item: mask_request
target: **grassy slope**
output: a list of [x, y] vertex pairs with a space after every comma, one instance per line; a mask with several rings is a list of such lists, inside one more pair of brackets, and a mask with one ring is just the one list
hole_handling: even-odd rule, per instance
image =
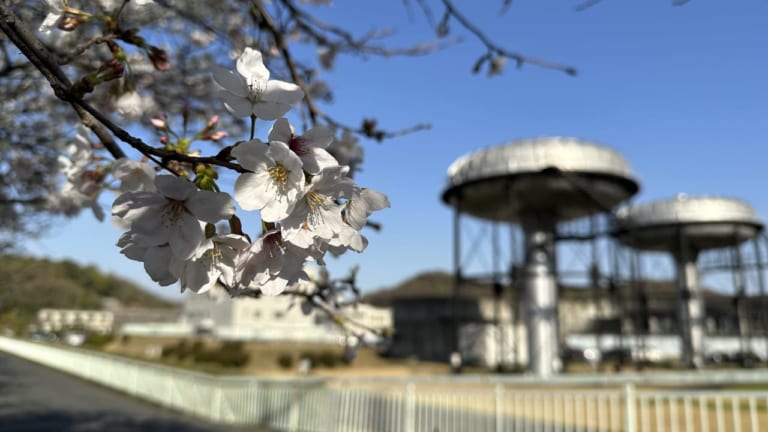
[[127, 306], [166, 307], [173, 306], [170, 302], [163, 300], [143, 290], [133, 283], [115, 276], [103, 273], [93, 266], [83, 266], [68, 260], [61, 261], [9, 255], [2, 255], [0, 259], [0, 322], [15, 326], [31, 319], [40, 308], [73, 308], [92, 309], [101, 307], [101, 299], [105, 297], [115, 298]]

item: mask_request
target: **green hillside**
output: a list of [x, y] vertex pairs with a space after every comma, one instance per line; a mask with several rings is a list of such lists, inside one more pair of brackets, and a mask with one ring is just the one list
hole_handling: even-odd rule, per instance
[[[392, 305], [394, 299], [413, 298], [443, 298], [452, 296], [454, 292], [455, 277], [451, 273], [436, 271], [431, 271], [418, 274], [393, 287], [368, 293], [363, 296], [362, 301], [378, 306], [387, 307]], [[673, 308], [677, 300], [677, 288], [672, 280], [648, 280], [641, 283], [648, 299], [649, 308], [654, 309]], [[492, 283], [480, 281], [464, 281], [459, 291], [460, 297], [471, 298], [492, 297], [494, 293]], [[730, 296], [715, 291], [707, 287], [702, 287], [708, 309], [716, 309], [718, 313], [726, 313], [732, 306], [732, 301]], [[559, 293], [560, 299], [581, 300], [591, 301], [596, 293], [587, 287], [561, 286]], [[635, 301], [637, 296], [637, 286], [624, 283], [618, 287], [619, 293], [622, 302]], [[518, 285], [515, 293], [507, 286], [503, 287], [503, 296], [508, 299], [521, 298], [523, 294], [523, 285]], [[599, 294], [605, 298], [612, 294], [604, 288]], [[750, 297], [747, 302], [758, 302], [758, 298]]]
[[[435, 297], [440, 298], [452, 296], [454, 291], [454, 275], [446, 272], [436, 271], [431, 271], [418, 274], [391, 288], [370, 292], [363, 296], [363, 301], [380, 307], [389, 307], [395, 298]], [[461, 297], [482, 297], [492, 295], [492, 286], [488, 284], [464, 282], [461, 292]]]
[[143, 290], [133, 283], [115, 276], [103, 273], [93, 265], [84, 266], [68, 260], [56, 261], [46, 259], [9, 255], [0, 255], [0, 324], [8, 325], [16, 328], [33, 320], [37, 311], [42, 308], [99, 309], [103, 298], [108, 297], [114, 298], [126, 306], [171, 307], [172, 303], [157, 297]]

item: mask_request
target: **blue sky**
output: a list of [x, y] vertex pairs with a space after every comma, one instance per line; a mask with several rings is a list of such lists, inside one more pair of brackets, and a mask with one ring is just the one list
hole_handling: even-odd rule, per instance
[[[394, 129], [424, 122], [431, 123], [432, 129], [380, 143], [365, 142], [366, 160], [357, 183], [387, 193], [393, 205], [373, 217], [385, 227], [381, 232], [366, 232], [371, 244], [363, 255], [351, 252], [340, 259], [329, 259], [331, 272], [341, 275], [352, 265], [360, 264], [359, 285], [365, 290], [391, 286], [424, 270], [451, 270], [451, 210], [439, 200], [449, 164], [464, 153], [517, 139], [553, 135], [569, 136], [595, 141], [616, 149], [626, 157], [642, 186], [636, 202], [674, 196], [678, 193], [723, 195], [745, 199], [764, 217], [768, 214], [768, 202], [763, 184], [768, 180], [765, 145], [768, 140], [768, 61], [766, 57], [768, 1], [748, 0], [731, 3], [695, 0], [680, 8], [665, 0], [625, 2], [607, 0], [581, 13], [571, 9], [576, 3], [549, 0], [515, 0], [505, 15], [497, 15], [499, 2], [482, 2], [494, 7], [478, 8], [478, 2], [457, 1], [490, 37], [510, 50], [578, 67], [577, 78], [527, 65], [518, 71], [510, 66], [502, 76], [471, 75], [473, 61], [484, 52], [482, 46], [453, 23], [452, 27], [465, 41], [433, 55], [413, 58], [368, 59], [339, 58], [334, 71], [325, 76], [334, 90], [336, 102], [325, 110], [347, 123], [356, 124], [362, 116], [376, 116], [382, 126]], [[178, 287], [157, 287], [144, 275], [141, 264], [124, 259], [114, 245], [120, 232], [84, 213], [77, 220], [62, 220], [44, 239], [26, 244], [28, 253], [57, 258], [68, 257], [132, 279], [154, 292], [178, 299]], [[323, 17], [362, 32], [384, 23], [396, 31], [392, 41], [401, 45], [433, 37], [415, 5], [411, 18], [401, 2], [337, 0], [330, 9], [317, 9]]]

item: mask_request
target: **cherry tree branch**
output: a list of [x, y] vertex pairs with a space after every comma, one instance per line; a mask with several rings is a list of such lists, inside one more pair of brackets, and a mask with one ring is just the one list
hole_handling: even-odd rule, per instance
[[69, 63], [95, 45], [102, 44], [115, 39], [116, 35], [112, 33], [110, 34], [94, 37], [83, 43], [75, 47], [69, 52], [65, 55], [60, 55], [58, 61], [60, 65], [64, 65]]
[[[318, 45], [333, 49], [339, 52], [343, 51], [358, 54], [368, 54], [386, 57], [397, 56], [413, 56], [426, 55], [447, 47], [455, 43], [457, 41], [434, 41], [419, 43], [403, 48], [395, 48], [375, 45], [370, 42], [390, 33], [384, 30], [373, 30], [359, 39], [343, 29], [325, 22], [299, 8], [290, 0], [279, 0], [285, 6], [294, 20], [297, 27], [315, 40]], [[336, 36], [339, 40], [335, 41], [324, 34]]]
[[[239, 172], [248, 172], [239, 165], [218, 157], [197, 157], [168, 150], [155, 148], [145, 143], [140, 139], [133, 136], [115, 123], [99, 110], [71, 90], [73, 84], [59, 66], [58, 62], [53, 61], [54, 56], [22, 25], [18, 25], [18, 20], [11, 10], [4, 5], [0, 5], [0, 28], [17, 47], [22, 53], [49, 82], [57, 98], [71, 105], [86, 126], [90, 128], [99, 138], [104, 146], [114, 158], [118, 159], [126, 156], [124, 152], [108, 132], [148, 157], [159, 157], [162, 161], [173, 160], [195, 164], [200, 163], [221, 166]], [[166, 166], [161, 161], [159, 165]]]
[[[368, 332], [375, 335], [382, 336], [383, 332], [342, 314], [330, 307], [322, 301], [322, 297], [315, 291], [305, 291], [294, 289], [287, 289], [282, 292], [281, 295], [298, 297], [310, 303], [312, 307], [317, 309], [329, 318], [333, 322], [339, 326], [347, 332], [352, 333], [359, 341], [363, 341], [364, 332]], [[253, 290], [233, 292], [225, 287], [225, 290], [234, 298], [240, 297], [255, 298], [262, 298], [261, 291]], [[361, 332], [355, 332], [350, 326], [356, 327], [362, 330]]]
[[17, 204], [26, 205], [38, 205], [46, 203], [46, 198], [42, 197], [20, 198], [4, 198], [0, 197], [0, 205], [13, 205]]
[[[575, 6], [573, 10], [579, 11], [583, 11], [592, 7], [603, 1], [601, 0], [586, 0], [581, 3]], [[690, 0], [672, 0], [672, 6], [682, 6], [690, 2]]]
[[[304, 90], [304, 103], [308, 111], [312, 124], [316, 125], [319, 119], [332, 126], [379, 140], [400, 136], [423, 130], [429, 129], [431, 126], [427, 124], [418, 124], [408, 128], [392, 131], [386, 131], [365, 126], [376, 125], [369, 120], [365, 120], [362, 126], [358, 128], [341, 123], [320, 110], [309, 92], [290, 50], [287, 45], [284, 37], [285, 29], [280, 29], [261, 0], [252, 0], [257, 22], [270, 33], [276, 45], [294, 83]], [[300, 27], [314, 36], [320, 45], [328, 45], [333, 44], [320, 34], [313, 31], [310, 26], [303, 23], [299, 18], [312, 19], [314, 24], [321, 25], [324, 30], [330, 31], [341, 36], [349, 46], [361, 49], [366, 46], [365, 43], [355, 41], [351, 34], [316, 20], [299, 9], [290, 0], [282, 0], [281, 3], [285, 5]]]
[[574, 10], [579, 12], [590, 8], [601, 2], [603, 0], [585, 0], [585, 1], [579, 4], [574, 7]]
[[519, 67], [525, 64], [534, 65], [543, 68], [563, 72], [571, 76], [577, 75], [577, 70], [573, 67], [564, 65], [525, 55], [505, 49], [493, 41], [484, 33], [455, 6], [451, 0], [441, 0], [445, 8], [445, 12], [444, 21], [448, 17], [452, 17], [468, 31], [474, 35], [479, 41], [483, 43], [491, 54], [498, 55], [513, 60]]
[[94, 117], [83, 108], [72, 102], [69, 89], [72, 87], [72, 83], [60, 67], [59, 62], [51, 52], [47, 50], [39, 40], [31, 34], [23, 24], [19, 26], [19, 20], [11, 10], [4, 5], [0, 3], [0, 29], [33, 65], [47, 80], [58, 98], [71, 104], [86, 126], [90, 128], [99, 138], [107, 150], [116, 158], [125, 157], [125, 154], [108, 133], [95, 121]]

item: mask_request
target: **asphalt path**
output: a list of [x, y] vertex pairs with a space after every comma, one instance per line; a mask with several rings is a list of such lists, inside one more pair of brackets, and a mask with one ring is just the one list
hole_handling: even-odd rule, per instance
[[13, 356], [0, 351], [0, 432], [84, 432], [97, 431], [120, 432], [136, 431], [147, 432], [202, 432], [207, 431], [220, 432], [265, 431], [265, 429], [237, 428], [214, 424], [154, 405]]

